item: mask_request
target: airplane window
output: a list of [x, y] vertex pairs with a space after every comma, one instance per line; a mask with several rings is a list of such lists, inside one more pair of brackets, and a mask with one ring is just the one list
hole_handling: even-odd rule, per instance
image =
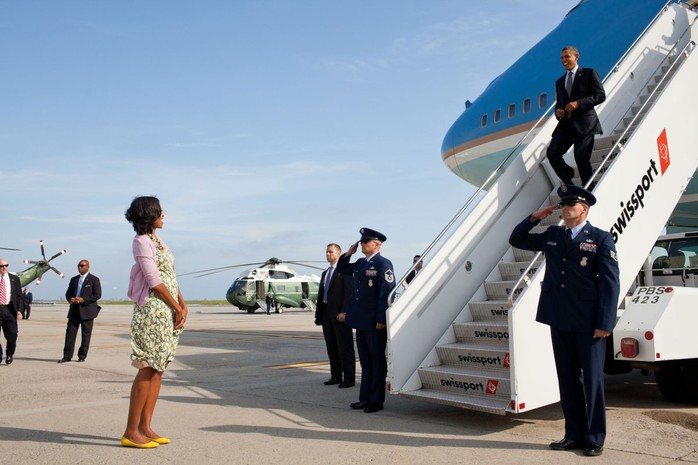
[[487, 124], [488, 115], [486, 113], [481, 116], [480, 125], [481, 127], [485, 127]]
[[511, 104], [508, 106], [507, 113], [507, 117], [510, 118], [514, 117], [515, 115], [515, 104]]
[[531, 99], [529, 98], [525, 98], [523, 101], [522, 106], [522, 110], [524, 114], [530, 112], [531, 106]]
[[547, 93], [544, 92], [540, 94], [538, 98], [538, 107], [541, 109], [547, 107]]
[[501, 109], [496, 109], [494, 112], [493, 117], [493, 121], [494, 123], [498, 123], [500, 121], [501, 117]]

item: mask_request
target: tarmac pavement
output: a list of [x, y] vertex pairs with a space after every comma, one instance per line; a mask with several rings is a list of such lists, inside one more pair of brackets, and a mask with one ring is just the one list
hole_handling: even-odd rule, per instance
[[33, 306], [31, 320], [20, 321], [18, 347], [13, 365], [0, 364], [0, 465], [37, 464], [271, 464], [451, 464], [455, 463], [540, 464], [612, 463], [618, 465], [698, 463], [698, 408], [666, 402], [660, 395], [652, 378], [635, 373], [607, 378], [608, 436], [603, 456], [595, 458], [582, 456], [581, 451], [550, 451], [546, 444], [563, 436], [563, 420], [558, 404], [516, 416], [498, 416], [389, 396], [383, 411], [371, 414], [349, 409], [349, 403], [358, 400], [358, 386], [346, 389], [322, 385], [330, 373], [322, 334], [309, 311], [287, 310], [282, 314], [244, 313], [232, 307], [193, 306], [175, 360], [166, 372], [153, 423], [154, 430], [173, 441], [154, 450], [138, 450], [121, 447], [119, 441], [125, 426], [130, 387], [137, 370], [130, 366], [129, 328], [131, 313], [130, 305], [106, 305], [96, 321], [87, 362], [55, 363], [61, 358], [68, 305]]

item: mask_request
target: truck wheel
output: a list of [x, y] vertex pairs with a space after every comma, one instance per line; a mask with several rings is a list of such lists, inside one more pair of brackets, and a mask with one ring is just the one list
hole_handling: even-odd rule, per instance
[[698, 404], [698, 360], [693, 359], [689, 360], [682, 360], [663, 362], [660, 363], [660, 370], [655, 372], [655, 378], [660, 393], [669, 401], [681, 403]]

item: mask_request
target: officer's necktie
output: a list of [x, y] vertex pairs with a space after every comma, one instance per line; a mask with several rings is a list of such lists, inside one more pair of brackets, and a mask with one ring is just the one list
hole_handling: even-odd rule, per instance
[[572, 234], [571, 229], [567, 228], [565, 230], [566, 241], [570, 243], [572, 242]]
[[323, 302], [327, 303], [328, 296], [328, 292], [333, 271], [333, 266], [330, 266], [327, 271], [325, 279], [324, 288]]
[[566, 83], [566, 88], [567, 93], [571, 98], [571, 94], [573, 82], [573, 74], [570, 70], [567, 74]]
[[6, 283], [3, 275], [1, 278], [0, 276], [0, 305], [7, 305], [7, 296]]

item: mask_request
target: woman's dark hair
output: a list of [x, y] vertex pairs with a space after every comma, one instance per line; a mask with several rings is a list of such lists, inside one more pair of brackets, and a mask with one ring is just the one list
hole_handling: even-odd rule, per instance
[[152, 232], [154, 228], [155, 222], [162, 214], [162, 210], [159, 201], [156, 197], [149, 196], [135, 197], [125, 214], [125, 217], [132, 225], [136, 233], [140, 235], [148, 234]]

